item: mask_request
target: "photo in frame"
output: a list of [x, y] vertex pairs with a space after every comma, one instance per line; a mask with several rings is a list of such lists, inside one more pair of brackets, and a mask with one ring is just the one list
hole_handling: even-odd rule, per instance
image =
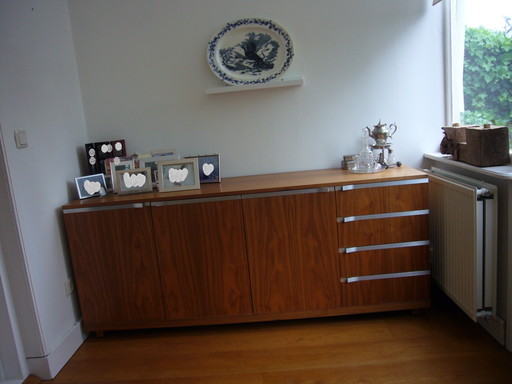
[[80, 199], [82, 199], [100, 196], [107, 196], [107, 188], [104, 175], [105, 174], [101, 173], [97, 174], [80, 177], [75, 178], [75, 183], [77, 188], [78, 194]]
[[160, 156], [144, 157], [139, 159], [139, 168], [144, 168], [148, 167], [151, 169], [151, 173], [153, 182], [153, 187], [156, 187], [158, 183], [158, 163], [163, 161], [176, 160], [176, 155], [167, 155], [165, 156]]
[[119, 194], [129, 194], [146, 192], [150, 192], [153, 190], [151, 173], [151, 169], [148, 167], [144, 168], [140, 168], [121, 170], [117, 170], [116, 173], [115, 192]]
[[121, 158], [117, 157], [108, 159], [108, 167], [109, 173], [111, 176], [112, 189], [116, 190], [116, 172], [119, 171], [127, 170], [135, 168], [133, 158], [127, 158], [129, 157]]
[[217, 183], [221, 182], [220, 163], [220, 155], [219, 154], [192, 156], [186, 158], [198, 158], [198, 166], [200, 182], [201, 184], [206, 183]]
[[191, 159], [173, 160], [164, 161], [158, 163], [158, 176], [159, 180], [158, 187], [159, 192], [164, 192], [195, 189], [199, 189], [200, 185], [198, 167], [198, 158], [189, 158]]

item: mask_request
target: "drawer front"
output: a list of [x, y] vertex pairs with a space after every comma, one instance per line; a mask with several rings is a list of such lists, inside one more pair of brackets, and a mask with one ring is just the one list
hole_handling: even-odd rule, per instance
[[393, 278], [351, 282], [346, 282], [342, 284], [342, 300], [344, 306], [355, 306], [374, 305], [413, 301], [428, 301], [430, 298], [430, 275], [425, 272], [425, 275], [413, 276], [408, 276]]
[[[399, 182], [391, 183], [377, 183], [365, 185], [345, 186], [340, 188], [337, 192], [337, 215], [341, 217], [357, 215], [362, 215], [419, 210], [428, 208], [428, 185], [423, 179], [415, 180], [404, 180], [398, 185], [394, 185]], [[410, 182], [415, 184], [406, 184]]]
[[367, 220], [359, 220], [347, 222], [338, 222], [338, 231], [339, 247], [343, 248], [392, 243], [406, 242], [422, 240], [428, 240], [428, 214]]
[[[355, 251], [353, 253], [349, 248], [348, 252], [340, 252], [342, 275], [347, 278], [357, 276], [364, 276], [397, 273], [422, 270], [427, 270], [430, 268], [429, 257], [429, 245], [420, 245], [418, 246], [398, 247], [383, 249]], [[423, 244], [419, 241], [418, 244]]]

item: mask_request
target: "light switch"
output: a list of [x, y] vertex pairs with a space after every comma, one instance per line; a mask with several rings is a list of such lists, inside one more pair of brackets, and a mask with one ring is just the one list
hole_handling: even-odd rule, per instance
[[20, 149], [28, 147], [28, 143], [26, 133], [24, 130], [19, 130], [21, 131], [15, 131], [15, 140], [17, 148]]

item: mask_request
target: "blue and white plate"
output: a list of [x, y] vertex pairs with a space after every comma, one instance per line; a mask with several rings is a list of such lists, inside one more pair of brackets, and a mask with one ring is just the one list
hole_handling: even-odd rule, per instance
[[244, 19], [229, 23], [208, 42], [207, 57], [208, 63], [215, 75], [225, 82], [232, 85], [259, 84], [268, 82], [282, 76], [290, 66], [294, 54], [292, 42], [287, 32], [279, 25], [270, 20], [256, 18]]

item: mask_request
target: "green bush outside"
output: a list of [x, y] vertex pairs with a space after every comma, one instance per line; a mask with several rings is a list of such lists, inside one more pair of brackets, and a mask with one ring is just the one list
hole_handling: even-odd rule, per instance
[[[512, 143], [512, 38], [509, 33], [494, 31], [480, 27], [478, 28], [466, 28], [465, 45], [464, 73], [463, 78], [465, 111], [461, 115], [461, 122], [468, 125], [470, 124], [481, 125], [486, 123], [509, 126], [510, 133], [509, 137]], [[506, 19], [508, 26], [510, 29], [510, 19]]]

